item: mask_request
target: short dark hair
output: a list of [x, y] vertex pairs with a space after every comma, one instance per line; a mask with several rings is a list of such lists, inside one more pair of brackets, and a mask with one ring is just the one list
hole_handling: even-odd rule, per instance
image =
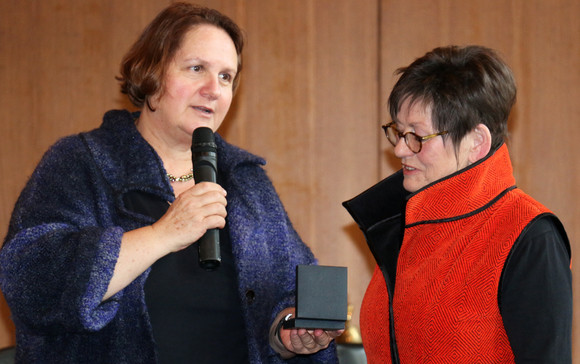
[[390, 114], [394, 121], [403, 103], [408, 99], [410, 103], [419, 102], [431, 107], [431, 118], [436, 132], [446, 130], [456, 148], [465, 135], [481, 123], [488, 127], [492, 136], [491, 150], [497, 149], [504, 141], [507, 136], [507, 121], [516, 97], [516, 85], [512, 71], [492, 49], [473, 45], [464, 47], [450, 46], [436, 48], [417, 59], [407, 67], [400, 68], [395, 73], [401, 75], [390, 94], [388, 102]]
[[241, 56], [244, 44], [244, 37], [242, 31], [233, 20], [216, 10], [196, 5], [185, 3], [173, 3], [158, 14], [155, 18], [146, 28], [124, 57], [120, 69], [120, 74], [117, 78], [121, 84], [121, 92], [128, 95], [131, 102], [140, 109], [146, 102], [149, 107], [148, 98], [158, 92], [162, 86], [162, 81], [167, 68], [180, 47], [185, 34], [193, 27], [203, 24], [213, 25], [225, 31], [233, 41], [238, 57], [238, 70], [233, 82], [233, 92], [238, 88], [240, 73], [242, 66], [242, 60]]

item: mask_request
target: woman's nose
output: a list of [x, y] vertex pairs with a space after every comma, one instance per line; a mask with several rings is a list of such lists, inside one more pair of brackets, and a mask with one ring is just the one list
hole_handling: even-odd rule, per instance
[[404, 136], [397, 141], [397, 142], [394, 148], [394, 153], [396, 157], [401, 158], [414, 154], [407, 145]]
[[218, 79], [211, 76], [208, 76], [201, 90], [202, 96], [206, 97], [213, 100], [213, 99], [217, 99], [221, 94], [221, 88]]

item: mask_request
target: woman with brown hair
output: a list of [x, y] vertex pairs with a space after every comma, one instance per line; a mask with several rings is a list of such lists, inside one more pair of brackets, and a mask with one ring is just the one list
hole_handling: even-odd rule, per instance
[[[68, 363], [261, 363], [304, 362], [332, 363], [337, 361], [332, 341], [341, 331], [310, 330], [280, 330], [278, 323], [294, 311], [295, 267], [299, 264], [316, 264], [313, 254], [297, 235], [263, 167], [264, 160], [227, 143], [216, 133], [218, 181], [196, 183], [192, 169], [192, 133], [201, 126], [216, 132], [227, 114], [240, 78], [243, 37], [240, 29], [232, 20], [215, 10], [177, 2], [159, 13], [123, 59], [120, 78], [121, 88], [140, 111], [115, 110], [107, 112], [99, 129], [63, 138], [46, 153], [18, 199], [0, 258], [0, 284], [12, 311], [17, 337], [17, 362]], [[198, 266], [197, 240], [209, 229], [220, 229], [221, 265], [212, 272]]]

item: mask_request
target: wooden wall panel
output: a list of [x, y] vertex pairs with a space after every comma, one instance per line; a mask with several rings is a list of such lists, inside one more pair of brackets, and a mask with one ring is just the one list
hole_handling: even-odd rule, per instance
[[[573, 0], [511, 0], [470, 1], [452, 0], [428, 1], [416, 0], [381, 0], [381, 92], [385, 101], [396, 79], [393, 75], [394, 69], [404, 66], [434, 47], [451, 44], [481, 44], [498, 50], [513, 69], [518, 85], [518, 98], [509, 122], [510, 135], [509, 146], [518, 186], [554, 211], [564, 223], [571, 242], [573, 254], [577, 251], [580, 237], [580, 164], [574, 153], [576, 135], [580, 135], [580, 102], [580, 23], [576, 20], [580, 10], [580, 2]], [[392, 148], [383, 140], [383, 148], [388, 151], [383, 158], [381, 175], [388, 175], [401, 165], [390, 156]], [[573, 330], [574, 347], [580, 347], [579, 316], [575, 314]], [[579, 286], [578, 280], [580, 269], [577, 264], [573, 266], [573, 282], [575, 292]], [[580, 309], [580, 299], [575, 295], [575, 313]], [[574, 362], [580, 362], [580, 353], [574, 348]], [[381, 116], [388, 118], [388, 111], [384, 107]]]

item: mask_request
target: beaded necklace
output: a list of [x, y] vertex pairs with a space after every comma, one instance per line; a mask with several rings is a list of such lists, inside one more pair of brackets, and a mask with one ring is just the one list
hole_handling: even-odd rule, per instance
[[169, 173], [166, 174], [170, 182], [187, 182], [193, 179], [193, 169], [191, 169], [190, 172], [179, 177], [176, 177]]

